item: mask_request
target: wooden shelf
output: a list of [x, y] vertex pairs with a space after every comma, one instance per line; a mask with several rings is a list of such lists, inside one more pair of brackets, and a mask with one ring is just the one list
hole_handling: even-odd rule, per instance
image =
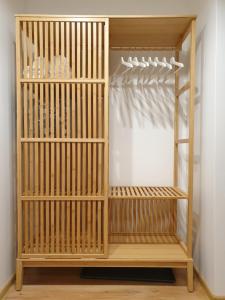
[[30, 267], [35, 266], [42, 267], [40, 266], [46, 267], [50, 266], [71, 267], [93, 266], [98, 267], [132, 267], [156, 267], [154, 266], [163, 267], [185, 267], [188, 262], [193, 260], [189, 258], [182, 247], [178, 242], [174, 244], [109, 244], [109, 256], [106, 258], [85, 258], [85, 257], [78, 259], [60, 258], [56, 258], [57, 255], [53, 255], [51, 259], [50, 254], [48, 259], [32, 258], [26, 259], [25, 257], [23, 260], [25, 266]]
[[154, 187], [134, 186], [115, 186], [110, 188], [110, 192], [109, 197], [111, 199], [186, 199], [188, 195], [179, 189], [174, 187]]
[[136, 18], [129, 17], [125, 18], [116, 17], [114, 18], [110, 18], [110, 47], [115, 48], [113, 47], [124, 48], [135, 47], [139, 48], [144, 47], [154, 48], [162, 50], [165, 48], [168, 50], [169, 48], [174, 49], [178, 44], [187, 30], [195, 16], [179, 16], [173, 17], [167, 16], [161, 17], [154, 16], [156, 17], [142, 18], [144, 17]]

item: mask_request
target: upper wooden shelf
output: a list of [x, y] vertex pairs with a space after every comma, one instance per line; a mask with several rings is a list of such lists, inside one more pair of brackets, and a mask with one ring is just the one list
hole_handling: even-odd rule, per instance
[[151, 48], [160, 49], [164, 48], [170, 50], [176, 48], [182, 38], [185, 34], [192, 20], [196, 18], [195, 16], [158, 16], [154, 16], [147, 18], [137, 18], [130, 17], [125, 18], [121, 17], [116, 18], [111, 18], [109, 27], [110, 29], [110, 47], [113, 48], [132, 48], [130, 47], [139, 48]]
[[112, 199], [185, 199], [187, 198], [187, 194], [181, 191], [180, 189], [172, 187], [154, 187], [132, 186], [117, 186], [115, 187], [111, 187], [110, 190], [109, 198]]

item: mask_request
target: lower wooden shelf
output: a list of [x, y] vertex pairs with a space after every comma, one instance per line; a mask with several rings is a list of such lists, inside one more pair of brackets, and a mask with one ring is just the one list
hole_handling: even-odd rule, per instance
[[176, 187], [156, 187], [134, 186], [115, 186], [110, 188], [109, 197], [111, 199], [185, 199], [189, 196], [184, 192]]
[[86, 267], [84, 266], [95, 267], [178, 267], [185, 268], [188, 262], [192, 261], [192, 259], [188, 258], [182, 246], [178, 243], [174, 244], [109, 244], [109, 254], [107, 258], [81, 258], [77, 259], [65, 258], [56, 258], [52, 257], [44, 258], [36, 258], [22, 259], [23, 263], [25, 267]]

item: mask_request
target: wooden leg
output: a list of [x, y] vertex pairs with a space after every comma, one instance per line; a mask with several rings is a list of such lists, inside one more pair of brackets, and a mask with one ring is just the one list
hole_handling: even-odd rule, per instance
[[22, 289], [23, 277], [23, 268], [22, 261], [18, 259], [17, 258], [16, 265], [16, 290], [19, 291]]
[[193, 279], [193, 262], [188, 262], [187, 265], [187, 287], [189, 292], [193, 292], [194, 288]]

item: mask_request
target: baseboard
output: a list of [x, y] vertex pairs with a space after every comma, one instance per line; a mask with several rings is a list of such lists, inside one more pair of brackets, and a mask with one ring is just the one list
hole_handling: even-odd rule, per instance
[[194, 269], [195, 273], [198, 278], [199, 281], [205, 290], [208, 296], [211, 300], [225, 300], [225, 296], [217, 296], [212, 293], [205, 281], [202, 277], [199, 272], [196, 268], [195, 266]]
[[4, 285], [2, 289], [0, 289], [0, 300], [3, 299], [3, 298], [6, 294], [13, 283], [14, 283], [15, 279], [15, 275], [14, 273], [5, 285]]

